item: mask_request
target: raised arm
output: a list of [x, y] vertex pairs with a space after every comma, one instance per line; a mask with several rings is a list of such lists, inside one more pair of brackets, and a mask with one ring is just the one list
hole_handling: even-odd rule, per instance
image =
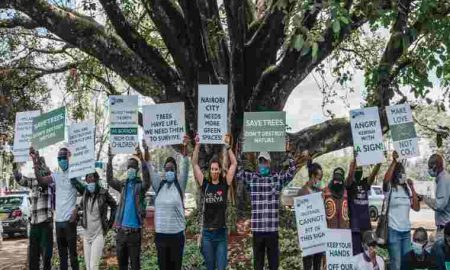
[[386, 173], [385, 174], [383, 183], [384, 191], [387, 191], [387, 189], [385, 189], [391, 180], [392, 180], [396, 164], [397, 164], [397, 161], [398, 155], [396, 151], [394, 151], [393, 154], [393, 158], [392, 162], [389, 167]]
[[237, 168], [237, 160], [235, 155], [232, 149], [228, 144], [227, 146], [227, 150], [229, 157], [230, 161], [230, 165], [226, 176], [227, 184], [230, 185], [232, 184], [233, 179], [234, 179]]
[[[33, 163], [33, 167], [36, 179], [41, 186], [48, 186], [53, 183], [53, 177], [50, 175], [42, 176], [42, 172], [45, 168], [42, 167], [41, 161], [41, 157], [40, 157], [38, 152], [35, 151], [33, 147], [30, 147], [30, 155], [32, 159]], [[43, 162], [46, 160], [42, 158]]]
[[374, 168], [372, 170], [371, 174], [369, 176], [368, 181], [368, 185], [371, 186], [374, 182], [379, 172], [381, 167], [381, 163], [377, 163], [379, 164], [376, 164]]
[[348, 174], [346, 180], [346, 186], [349, 187], [351, 186], [354, 180], [356, 167], [357, 165], [356, 156], [351, 162], [349, 166]]
[[179, 183], [184, 193], [186, 188], [189, 174], [189, 160], [188, 155], [189, 153], [188, 146], [190, 142], [189, 136], [185, 135], [183, 141], [182, 156], [179, 171]]
[[113, 168], [112, 163], [114, 155], [112, 154], [111, 147], [109, 147], [108, 152], [108, 161], [106, 171], [106, 179], [109, 186], [110, 186], [117, 191], [120, 192], [122, 191], [123, 186], [121, 182], [113, 178]]
[[13, 168], [13, 173], [15, 181], [21, 186], [29, 188], [31, 188], [32, 179], [27, 177], [25, 177], [19, 172], [18, 167], [19, 167], [17, 163], [13, 162], [12, 166]]
[[198, 163], [199, 159], [199, 156], [200, 146], [198, 134], [195, 139], [195, 145], [192, 158], [192, 163], [194, 174], [194, 176], [198, 184], [201, 186], [203, 185], [204, 176], [202, 171]]
[[[139, 144], [138, 144], [136, 148], [136, 156], [140, 159], [141, 163], [142, 176], [143, 180], [142, 191], [143, 193], [147, 192], [151, 185], [151, 180], [149, 168], [147, 163], [144, 158], [144, 154], [141, 152]], [[146, 151], [147, 152], [148, 152], [148, 148], [145, 144], [143, 148], [147, 148]], [[143, 143], [145, 143], [145, 142], [143, 139]]]

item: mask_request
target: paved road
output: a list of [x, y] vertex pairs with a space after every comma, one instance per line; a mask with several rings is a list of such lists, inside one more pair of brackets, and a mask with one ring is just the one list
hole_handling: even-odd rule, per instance
[[28, 240], [27, 238], [19, 238], [5, 238], [3, 242], [3, 246], [0, 250], [0, 270], [19, 270], [26, 269], [27, 254]]

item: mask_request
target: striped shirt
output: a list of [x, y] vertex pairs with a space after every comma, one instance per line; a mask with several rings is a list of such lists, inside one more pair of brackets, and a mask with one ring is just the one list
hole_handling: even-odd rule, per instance
[[31, 209], [30, 213], [31, 217], [31, 224], [38, 224], [44, 222], [53, 221], [53, 210], [52, 203], [54, 200], [54, 187], [51, 185], [47, 187], [40, 186], [38, 182], [35, 178], [30, 178], [22, 176], [22, 173], [17, 172], [13, 175], [18, 184], [24, 187], [30, 188], [30, 195]]
[[283, 188], [292, 181], [296, 171], [296, 167], [294, 161], [290, 159], [289, 164], [289, 168], [287, 171], [276, 173], [266, 177], [262, 176], [258, 173], [254, 172], [248, 172], [241, 170], [237, 173], [236, 177], [237, 181], [244, 181], [245, 184], [250, 193], [252, 209], [251, 226], [253, 232], [277, 232], [279, 225], [279, 208], [280, 194]]

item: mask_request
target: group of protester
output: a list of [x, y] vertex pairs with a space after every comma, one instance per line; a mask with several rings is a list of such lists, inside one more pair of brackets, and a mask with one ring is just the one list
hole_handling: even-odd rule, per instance
[[[87, 269], [98, 269], [104, 245], [105, 235], [112, 227], [116, 232], [116, 247], [119, 269], [140, 269], [141, 240], [145, 213], [145, 194], [151, 186], [155, 192], [155, 240], [159, 268], [165, 270], [181, 270], [185, 238], [186, 223], [183, 199], [188, 177], [190, 154], [195, 179], [201, 188], [202, 202], [202, 228], [200, 246], [207, 270], [224, 270], [227, 266], [227, 243], [226, 212], [229, 188], [233, 181], [242, 181], [248, 189], [252, 205], [251, 226], [253, 237], [253, 269], [264, 270], [265, 256], [270, 270], [278, 269], [280, 256], [279, 245], [279, 219], [280, 197], [282, 189], [290, 183], [301, 166], [306, 162], [309, 179], [299, 192], [299, 196], [321, 191], [323, 195], [328, 227], [336, 229], [351, 229], [355, 269], [385, 269], [384, 261], [376, 254], [376, 246], [381, 243], [372, 230], [369, 213], [368, 193], [382, 165], [376, 165], [369, 176], [364, 177], [362, 167], [358, 167], [355, 160], [351, 163], [346, 177], [344, 168], [335, 168], [331, 180], [325, 188], [321, 188], [323, 173], [321, 165], [312, 161], [307, 151], [294, 156], [289, 149], [283, 169], [279, 172], [271, 169], [271, 155], [267, 152], [260, 152], [257, 158], [257, 169], [239, 165], [231, 146], [231, 137], [227, 136], [225, 145], [228, 162], [228, 168], [222, 168], [222, 162], [217, 159], [210, 160], [207, 172], [199, 166], [200, 147], [199, 138], [195, 138], [195, 149], [189, 148], [190, 142], [186, 135], [182, 149], [182, 157], [178, 160], [168, 156], [160, 173], [152, 161], [148, 147], [143, 140], [143, 154], [138, 146], [135, 153], [127, 161], [127, 172], [125, 181], [116, 180], [113, 173], [113, 154], [109, 151], [106, 172], [107, 184], [121, 194], [118, 204], [100, 184], [99, 176], [96, 172], [86, 175], [84, 183], [77, 179], [69, 179], [70, 151], [66, 148], [61, 148], [58, 153], [59, 172], [51, 172], [38, 152], [29, 148], [36, 178], [27, 178], [20, 173], [18, 164], [14, 164], [14, 177], [19, 184], [31, 189], [31, 228], [29, 242], [29, 269], [39, 269], [41, 256], [44, 269], [51, 269], [53, 242], [53, 226], [55, 226], [60, 265], [60, 269], [68, 270], [68, 260], [73, 270], [79, 269], [76, 244], [78, 211], [82, 212], [81, 223], [84, 229], [83, 241], [84, 255]], [[429, 174], [436, 179], [437, 186], [435, 199], [417, 194], [412, 181], [407, 178], [404, 166], [398, 160], [398, 155], [394, 152], [392, 162], [384, 177], [383, 188], [386, 195], [386, 215], [388, 223], [387, 247], [389, 251], [390, 269], [446, 269], [444, 265], [450, 261], [450, 177], [444, 169], [443, 158], [435, 153], [428, 161]], [[427, 232], [422, 228], [416, 230], [411, 241], [410, 208], [418, 212], [422, 200], [436, 211], [436, 240], [433, 246], [429, 245]], [[302, 258], [304, 269], [323, 269], [325, 255], [320, 253]], [[76, 204], [77, 192], [82, 194], [81, 205]]]

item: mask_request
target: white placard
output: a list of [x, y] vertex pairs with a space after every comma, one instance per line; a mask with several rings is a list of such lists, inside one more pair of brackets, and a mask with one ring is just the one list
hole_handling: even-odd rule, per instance
[[199, 85], [198, 96], [198, 131], [201, 143], [210, 144], [222, 144], [224, 141], [224, 137], [227, 132], [227, 123], [228, 89], [228, 85]]
[[135, 149], [138, 144], [138, 96], [109, 96], [110, 122], [110, 141], [112, 153], [115, 154], [121, 153], [128, 154], [134, 153]]
[[394, 148], [398, 153], [401, 158], [407, 158], [416, 157], [420, 156], [419, 149], [418, 139], [414, 125], [411, 109], [409, 104], [400, 104], [386, 107], [386, 111], [392, 137], [394, 144]]
[[185, 110], [183, 102], [178, 102], [176, 103], [172, 103], [149, 105], [143, 106], [144, 137], [148, 145], [152, 147], [179, 144], [183, 144], [183, 137], [185, 133]]
[[299, 244], [302, 250], [302, 255], [303, 257], [326, 251], [326, 237], [327, 227], [324, 203], [321, 192], [311, 194], [294, 198], [294, 202]]
[[352, 132], [354, 150], [357, 152], [357, 162], [359, 166], [370, 165], [384, 162], [385, 159], [384, 154], [385, 147], [384, 146], [381, 128], [379, 115], [377, 107], [359, 109], [350, 111], [350, 120]]
[[16, 162], [25, 162], [31, 159], [29, 155], [29, 149], [31, 145], [32, 128], [33, 122], [33, 118], [40, 115], [40, 111], [36, 110], [37, 111], [32, 111], [18, 112], [16, 115], [15, 127], [14, 144], [13, 148], [14, 160]]
[[326, 256], [327, 270], [350, 270], [354, 269], [353, 264], [352, 236], [351, 230], [345, 229], [328, 229], [327, 234], [327, 241]]
[[69, 128], [69, 137], [68, 146], [71, 153], [69, 171], [69, 177], [71, 178], [82, 177], [86, 175], [95, 171], [95, 133], [94, 125], [90, 122], [82, 122], [80, 123], [73, 123]]

